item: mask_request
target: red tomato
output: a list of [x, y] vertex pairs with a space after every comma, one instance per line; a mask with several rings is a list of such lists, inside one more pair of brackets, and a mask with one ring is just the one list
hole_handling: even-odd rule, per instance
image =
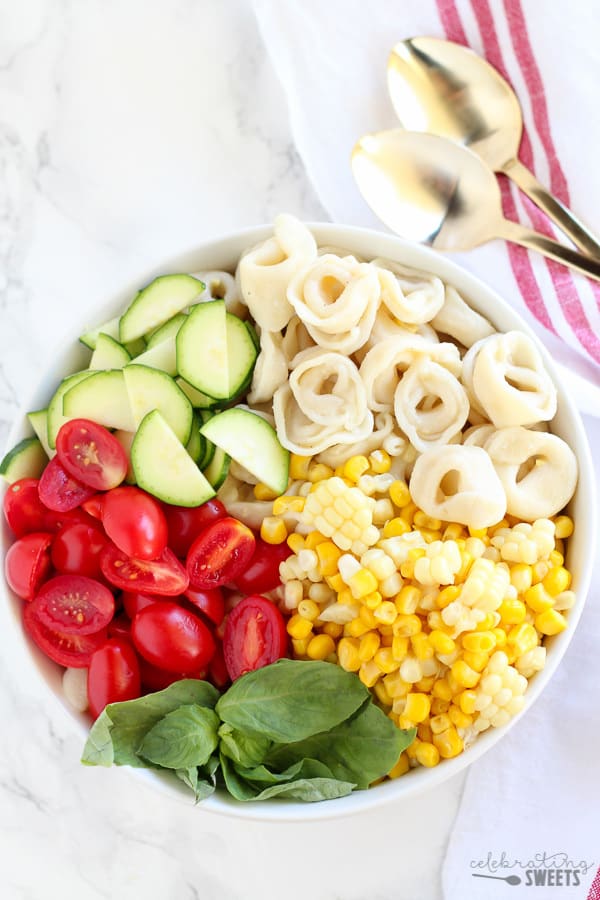
[[287, 633], [284, 619], [280, 611], [272, 602], [261, 596], [251, 595], [236, 605], [227, 617], [223, 642], [223, 649], [226, 666], [232, 681], [245, 673], [263, 667], [287, 655]]
[[108, 637], [113, 638], [130, 639], [131, 622], [129, 618], [125, 613], [121, 613], [121, 614], [113, 618], [108, 627]]
[[254, 533], [245, 525], [233, 517], [226, 517], [215, 522], [203, 531], [191, 546], [187, 556], [186, 565], [190, 578], [190, 586], [196, 589], [216, 588], [234, 580], [246, 569], [254, 553], [256, 544]]
[[99, 561], [100, 552], [106, 544], [107, 540], [101, 528], [93, 524], [75, 523], [64, 525], [53, 539], [51, 555], [54, 567], [59, 573], [85, 575], [91, 578], [97, 578], [101, 573]]
[[48, 627], [38, 618], [33, 602], [25, 605], [24, 610], [24, 627], [26, 632], [38, 647], [52, 660], [62, 666], [82, 668], [88, 666], [91, 656], [107, 639], [107, 630], [103, 629], [93, 634], [84, 635], [75, 633], [68, 634], [59, 630]]
[[219, 500], [213, 499], [195, 508], [187, 508], [163, 504], [168, 527], [168, 542], [170, 547], [178, 557], [185, 557], [191, 545], [201, 531], [217, 520], [223, 518], [227, 515], [226, 509]]
[[88, 514], [94, 518], [100, 520], [102, 519], [102, 514], [104, 498], [102, 494], [97, 494], [80, 504], [82, 509]]
[[150, 692], [160, 691], [179, 680], [192, 678], [202, 680], [204, 680], [206, 673], [204, 669], [190, 674], [186, 674], [170, 672], [153, 665], [140, 656], [138, 660], [143, 687]]
[[225, 613], [225, 605], [223, 595], [220, 589], [196, 590], [189, 588], [184, 592], [184, 597], [192, 604], [208, 617], [213, 624], [219, 626], [223, 620]]
[[47, 465], [40, 479], [39, 486], [39, 496], [43, 504], [51, 510], [62, 513], [72, 510], [94, 494], [95, 490], [72, 477], [63, 467], [56, 456]]
[[109, 542], [100, 555], [100, 564], [102, 573], [109, 582], [124, 591], [135, 589], [143, 593], [171, 596], [176, 596], [187, 590], [189, 579], [186, 570], [168, 547], [163, 551], [158, 559], [152, 560], [136, 559], [128, 556]]
[[276, 545], [268, 544], [259, 537], [256, 537], [256, 550], [246, 569], [235, 578], [235, 583], [239, 590], [245, 593], [254, 593], [258, 594], [267, 592], [279, 586], [281, 582], [279, 571], [279, 566], [292, 552], [286, 542]]
[[139, 653], [152, 664], [168, 671], [182, 673], [192, 673], [202, 668], [209, 662], [215, 651], [215, 642], [209, 629], [199, 617], [173, 602], [161, 600], [142, 609], [134, 618], [131, 631], [134, 644]]
[[17, 537], [21, 537], [25, 534], [32, 532], [38, 532], [46, 530], [46, 525], [45, 521], [48, 511], [39, 498], [38, 488], [39, 479], [25, 478], [12, 483], [7, 489], [3, 501], [4, 516], [10, 528]]
[[139, 611], [152, 603], [156, 602], [161, 597], [137, 592], [123, 591], [121, 597], [126, 614], [132, 620]]
[[113, 489], [103, 497], [102, 523], [107, 534], [117, 547], [127, 555], [137, 559], [152, 560], [159, 558], [166, 547], [168, 534], [165, 516], [159, 503], [149, 495], [137, 487], [127, 486]]
[[13, 591], [22, 599], [31, 600], [48, 574], [51, 566], [50, 551], [50, 545], [52, 541], [52, 534], [38, 532], [24, 535], [9, 547], [5, 559], [5, 574], [7, 582]]
[[229, 684], [231, 680], [226, 665], [224, 656], [222, 643], [218, 643], [215, 653], [209, 665], [209, 680], [218, 688], [222, 690]]
[[88, 672], [87, 687], [90, 712], [95, 720], [107, 704], [119, 701], [134, 699], [140, 696], [140, 673], [137, 657], [130, 642], [119, 638], [111, 638], [91, 656]]
[[57, 456], [64, 469], [74, 478], [98, 491], [109, 490], [118, 486], [124, 480], [128, 467], [128, 458], [123, 448], [116, 438], [104, 427], [90, 420], [81, 418], [70, 420], [62, 425], [57, 435], [56, 442]]
[[114, 615], [115, 607], [114, 598], [110, 590], [98, 581], [85, 576], [75, 575], [59, 575], [52, 578], [44, 584], [31, 602], [36, 616], [46, 627], [68, 634], [89, 635], [106, 628]]
[[56, 533], [67, 524], [80, 524], [95, 525], [94, 520], [81, 508], [76, 508], [66, 512], [58, 512], [47, 509], [44, 530], [51, 532]]

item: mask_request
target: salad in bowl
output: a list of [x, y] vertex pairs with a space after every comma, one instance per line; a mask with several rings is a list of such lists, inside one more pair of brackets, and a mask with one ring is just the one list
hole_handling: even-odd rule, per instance
[[318, 807], [344, 812], [403, 795], [449, 777], [495, 742], [538, 694], [563, 655], [586, 593], [592, 555], [591, 464], [581, 422], [559, 384], [549, 357], [521, 320], [485, 286], [434, 252], [373, 232], [330, 225], [309, 226], [282, 214], [273, 225], [214, 242], [158, 270], [142, 287], [122, 295], [57, 361], [18, 423], [0, 469], [4, 479], [5, 608], [12, 627], [24, 631], [33, 657], [58, 695], [89, 731], [81, 760], [88, 765], [130, 765], [171, 790], [179, 785], [216, 810], [268, 809], [267, 816], [301, 815], [302, 801], [333, 801]]

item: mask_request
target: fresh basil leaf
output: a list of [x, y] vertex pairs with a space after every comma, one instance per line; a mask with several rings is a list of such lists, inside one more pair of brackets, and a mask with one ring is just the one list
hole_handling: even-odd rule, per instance
[[238, 679], [218, 701], [216, 710], [222, 720], [241, 732], [258, 734], [280, 743], [297, 741], [332, 728], [356, 712], [370, 697], [369, 691], [356, 676], [331, 663], [282, 659], [275, 663], [247, 674]]
[[334, 778], [333, 774], [326, 765], [317, 760], [307, 758], [298, 761], [281, 772], [276, 772], [262, 765], [249, 768], [237, 765], [235, 766], [237, 774], [259, 788], [262, 783], [267, 785], [290, 782], [294, 780], [316, 778]]
[[255, 799], [259, 792], [259, 790], [240, 776], [237, 772], [234, 763], [227, 757], [221, 754], [220, 759], [221, 773], [224, 785], [228, 792], [236, 799], [242, 801], [249, 801]]
[[283, 784], [279, 784], [266, 788], [252, 799], [257, 800], [266, 800], [277, 797], [308, 802], [314, 802], [338, 798], [349, 795], [356, 785], [335, 779], [319, 778], [312, 779], [301, 779]]
[[138, 749], [138, 754], [156, 765], [174, 769], [186, 769], [193, 766], [200, 766], [206, 763], [217, 746], [218, 741], [217, 732], [220, 720], [214, 710], [195, 704], [181, 706], [170, 712], [161, 719], [147, 732]]
[[195, 802], [197, 803], [211, 795], [215, 790], [215, 780], [200, 779], [199, 775], [199, 771], [197, 767], [193, 767], [188, 769], [181, 769], [175, 770], [175, 775], [187, 785], [195, 794]]
[[137, 699], [109, 704], [93, 725], [83, 751], [82, 762], [91, 765], [128, 765], [136, 767], [148, 767], [149, 763], [138, 756], [137, 751], [146, 733], [164, 716], [183, 705], [193, 704], [214, 709], [220, 693], [209, 683], [195, 679], [186, 679], [174, 683], [163, 690]]
[[272, 745], [272, 741], [265, 737], [248, 734], [240, 731], [227, 724], [223, 723], [220, 727], [218, 733], [220, 739], [219, 746], [220, 752], [239, 765], [249, 767], [256, 766], [262, 762]]
[[356, 715], [330, 730], [294, 743], [284, 744], [273, 748], [266, 757], [265, 764], [270, 768], [281, 770], [306, 757], [316, 759], [325, 764], [338, 780], [355, 782], [359, 789], [365, 789], [375, 780], [387, 774], [397, 761], [401, 753], [414, 739], [416, 730], [401, 731], [374, 703], [370, 703]]
[[[236, 767], [234, 763], [226, 757], [221, 756], [222, 771], [226, 788], [237, 800], [244, 802], [256, 800], [265, 800], [276, 796], [310, 802], [341, 797], [351, 793], [355, 785], [349, 782], [339, 780], [327, 775], [327, 767], [315, 760], [302, 760], [280, 774], [269, 771], [263, 766], [248, 770]], [[261, 789], [262, 784], [268, 785]]]

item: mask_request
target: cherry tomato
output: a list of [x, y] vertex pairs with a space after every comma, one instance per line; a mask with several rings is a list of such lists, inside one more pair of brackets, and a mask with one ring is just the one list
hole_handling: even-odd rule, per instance
[[194, 589], [215, 588], [232, 581], [246, 569], [254, 553], [256, 542], [253, 532], [243, 523], [232, 517], [228, 517], [218, 520], [203, 531], [191, 546], [187, 556], [186, 565], [190, 578], [190, 584]]
[[77, 523], [82, 524], [95, 525], [94, 519], [90, 516], [81, 508], [77, 508], [64, 512], [58, 512], [47, 509], [44, 530], [50, 532], [57, 533], [64, 525]]
[[50, 547], [52, 540], [52, 535], [47, 533], [35, 532], [23, 536], [10, 546], [5, 557], [5, 574], [7, 582], [13, 591], [22, 599], [29, 600], [33, 598], [48, 574], [51, 566]]
[[204, 680], [207, 672], [203, 669], [190, 674], [186, 674], [170, 672], [153, 665], [140, 656], [138, 660], [142, 684], [145, 689], [151, 692], [160, 691], [179, 680], [192, 678], [202, 680]]
[[164, 549], [159, 558], [153, 560], [135, 559], [122, 552], [113, 543], [108, 543], [100, 555], [100, 564], [103, 575], [109, 582], [122, 590], [129, 591], [133, 589], [143, 593], [171, 596], [176, 596], [184, 592], [188, 587], [189, 579], [187, 572], [169, 548]]
[[48, 628], [67, 634], [89, 635], [106, 628], [114, 615], [115, 605], [112, 593], [101, 583], [85, 576], [75, 575], [59, 575], [52, 578], [43, 585], [31, 602], [37, 619]]
[[219, 642], [214, 655], [210, 662], [208, 671], [209, 679], [217, 688], [222, 689], [226, 687], [231, 681], [225, 661], [222, 643]]
[[161, 600], [142, 609], [134, 618], [131, 631], [134, 644], [139, 653], [152, 664], [168, 671], [182, 673], [191, 673], [205, 667], [215, 652], [215, 642], [209, 629], [199, 617], [173, 602]]
[[4, 515], [8, 525], [17, 538], [27, 533], [47, 530], [45, 521], [48, 510], [41, 502], [38, 491], [39, 479], [25, 478], [12, 483], [7, 489], [3, 501]]
[[93, 634], [86, 635], [74, 633], [69, 634], [47, 626], [40, 621], [33, 603], [29, 603], [24, 606], [24, 627], [27, 634], [42, 651], [47, 656], [55, 662], [63, 666], [80, 668], [88, 666], [92, 654], [107, 640], [107, 630], [103, 629]]
[[98, 491], [110, 490], [118, 486], [124, 480], [128, 467], [128, 458], [123, 448], [116, 438], [104, 427], [88, 419], [71, 419], [61, 426], [56, 439], [56, 448], [59, 461], [69, 474], [81, 482]]
[[154, 602], [162, 597], [137, 592], [123, 591], [121, 597], [124, 609], [128, 617], [132, 620], [139, 611]]
[[118, 638], [130, 640], [131, 621], [125, 613], [122, 613], [112, 619], [108, 626], [108, 638]]
[[94, 494], [95, 490], [72, 477], [63, 467], [56, 456], [47, 465], [41, 476], [39, 484], [39, 497], [43, 504], [51, 510], [62, 513], [72, 510]]
[[89, 708], [94, 720], [98, 717], [106, 705], [113, 702], [135, 699], [140, 696], [140, 673], [137, 657], [130, 642], [119, 638], [111, 638], [91, 656], [88, 671], [87, 685]]
[[165, 516], [159, 503], [153, 498], [137, 487], [127, 486], [112, 490], [104, 496], [102, 515], [102, 522], [107, 534], [117, 547], [127, 555], [138, 559], [153, 560], [159, 558], [166, 547], [168, 534]]
[[80, 504], [82, 509], [88, 514], [94, 518], [100, 520], [102, 519], [102, 514], [104, 498], [102, 494], [97, 494]]
[[75, 522], [64, 525], [56, 535], [53, 541], [51, 555], [54, 568], [60, 573], [85, 575], [91, 578], [97, 578], [101, 573], [99, 559], [100, 553], [106, 544], [107, 540], [102, 530], [94, 524], [89, 525]]
[[256, 537], [256, 547], [255, 552], [247, 567], [235, 580], [235, 584], [243, 593], [254, 593], [258, 594], [267, 592], [279, 586], [281, 582], [279, 571], [280, 564], [292, 553], [286, 542], [276, 545], [268, 544], [259, 537]]
[[184, 597], [195, 607], [208, 617], [214, 625], [219, 626], [224, 619], [225, 611], [225, 605], [223, 595], [220, 589], [196, 590], [189, 588], [184, 592]]
[[263, 667], [287, 655], [287, 633], [284, 619], [278, 608], [266, 598], [256, 595], [252, 595], [243, 599], [229, 614], [226, 623], [223, 644], [224, 657], [229, 675], [233, 681], [245, 673]]
[[168, 542], [170, 547], [178, 557], [185, 557], [191, 545], [201, 531], [217, 520], [225, 517], [227, 513], [223, 504], [218, 499], [212, 499], [195, 508], [189, 508], [167, 505], [163, 505], [168, 527]]

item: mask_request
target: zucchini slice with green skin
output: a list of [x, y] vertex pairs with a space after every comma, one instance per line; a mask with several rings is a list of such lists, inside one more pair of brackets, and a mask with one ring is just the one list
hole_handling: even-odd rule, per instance
[[192, 426], [190, 437], [186, 445], [187, 452], [196, 464], [202, 463], [206, 454], [206, 447], [207, 443], [206, 439], [200, 432], [200, 427], [202, 422], [196, 411], [194, 410]]
[[221, 300], [198, 304], [192, 309], [187, 319], [178, 332], [176, 342], [178, 372], [191, 386], [217, 400], [229, 398], [228, 372], [227, 323], [225, 303]]
[[213, 487], [216, 492], [219, 489], [226, 479], [231, 461], [231, 457], [220, 448], [216, 447], [211, 461], [208, 465], [203, 467], [203, 472], [206, 478]]
[[177, 384], [186, 395], [195, 409], [210, 409], [216, 407], [219, 402], [213, 398], [199, 391], [183, 379], [179, 377], [175, 379]]
[[106, 427], [135, 432], [136, 424], [134, 419], [124, 378], [124, 369], [115, 370], [103, 370], [87, 373], [88, 377], [71, 387], [64, 395], [63, 402], [64, 415], [68, 418], [86, 418]]
[[48, 458], [38, 437], [30, 437], [22, 440], [6, 454], [0, 463], [0, 474], [10, 485], [23, 478], [39, 478], [48, 462]]
[[145, 351], [133, 359], [133, 364], [147, 366], [164, 372], [170, 376], [175, 376], [177, 373], [175, 336], [152, 346], [148, 345]]
[[202, 426], [212, 418], [215, 413], [213, 411], [206, 409], [197, 410], [201, 422], [200, 429], [200, 433], [205, 441], [205, 452], [203, 458], [198, 460], [198, 466], [203, 470], [210, 464], [214, 456], [216, 449], [215, 445], [203, 436], [202, 431]]
[[45, 452], [48, 459], [52, 459], [57, 452], [49, 446], [48, 439], [48, 409], [41, 409], [33, 411], [27, 413], [27, 417]]
[[130, 355], [123, 345], [119, 343], [116, 339], [102, 332], [97, 337], [96, 346], [92, 354], [89, 366], [89, 370], [119, 369], [129, 363], [131, 359]]
[[[119, 341], [119, 327], [120, 317], [118, 316], [93, 329], [79, 337], [79, 341], [92, 350], [96, 350], [98, 336], [102, 333]], [[135, 356], [142, 352], [145, 348], [145, 341], [141, 338], [134, 341], [129, 342], [124, 345], [128, 353], [131, 357]]]
[[159, 411], [155, 410], [149, 412], [140, 425], [133, 442], [131, 453], [132, 464], [138, 486], [159, 499], [173, 505], [189, 507], [197, 507], [214, 496], [215, 491], [188, 453]]
[[174, 380], [163, 371], [145, 366], [131, 363], [122, 370], [130, 405], [134, 426], [130, 430], [136, 430], [148, 413], [153, 410], [158, 410], [175, 433], [179, 441], [185, 445], [189, 439], [192, 425], [193, 411], [189, 400], [177, 386]]
[[148, 336], [147, 343], [147, 348], [150, 349], [157, 344], [159, 344], [168, 339], [175, 337], [181, 326], [187, 317], [185, 313], [179, 313], [171, 318]]
[[288, 488], [290, 454], [281, 444], [273, 427], [259, 415], [241, 407], [235, 407], [216, 414], [202, 426], [201, 433], [279, 495]]
[[255, 344], [247, 323], [230, 313], [227, 313], [226, 320], [229, 398], [232, 399], [236, 397], [250, 385], [259, 349]]
[[119, 327], [119, 337], [122, 344], [136, 339], [159, 327], [192, 303], [205, 287], [204, 283], [187, 274], [161, 275], [139, 292], [121, 317]]
[[128, 484], [136, 484], [135, 476], [131, 462], [131, 449], [135, 436], [134, 432], [118, 429], [113, 432], [113, 436], [116, 438], [123, 448], [126, 454], [128, 461], [128, 469], [124, 480]]
[[47, 420], [48, 442], [50, 449], [54, 450], [56, 445], [56, 437], [61, 426], [71, 418], [75, 418], [79, 414], [71, 414], [64, 411], [64, 398], [69, 391], [75, 386], [94, 375], [89, 369], [66, 377], [59, 385], [54, 395], [50, 401], [47, 412]]

